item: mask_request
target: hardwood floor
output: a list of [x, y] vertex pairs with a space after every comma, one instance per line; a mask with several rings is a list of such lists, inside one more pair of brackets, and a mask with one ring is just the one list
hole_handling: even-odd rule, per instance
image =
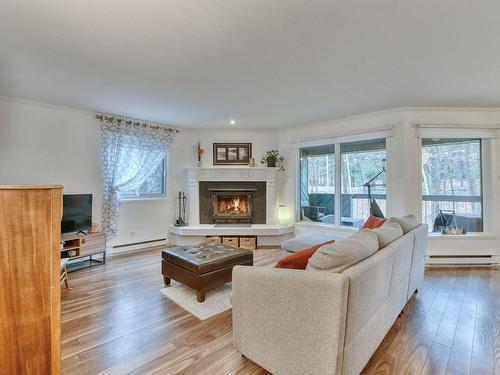
[[[224, 374], [228, 373], [251, 374], [268, 374], [262, 368], [239, 355], [232, 346], [231, 311], [226, 312], [205, 321], [200, 321], [158, 292], [164, 286], [160, 270], [160, 250], [111, 258], [106, 265], [69, 273], [71, 290], [62, 293], [62, 365], [64, 374]], [[427, 270], [424, 288], [409, 303], [365, 368], [362, 374], [500, 374], [500, 271], [491, 269]], [[255, 251], [255, 265], [273, 264], [281, 255], [281, 251], [267, 249]]]

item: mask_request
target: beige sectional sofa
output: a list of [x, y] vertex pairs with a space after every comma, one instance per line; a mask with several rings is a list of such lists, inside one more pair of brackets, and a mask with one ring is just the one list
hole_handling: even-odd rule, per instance
[[323, 255], [317, 253], [311, 258], [307, 270], [299, 270], [238, 266], [233, 269], [233, 291], [232, 295], [234, 344], [239, 352], [274, 374], [333, 374], [354, 375], [360, 373], [410, 298], [423, 282], [425, 256], [427, 244], [427, 225], [408, 225], [403, 223], [401, 235], [363, 260], [339, 272], [315, 268], [311, 264], [326, 264], [321, 259], [312, 259]]

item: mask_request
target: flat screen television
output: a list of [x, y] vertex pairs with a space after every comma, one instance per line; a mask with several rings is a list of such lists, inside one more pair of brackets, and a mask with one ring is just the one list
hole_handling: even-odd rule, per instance
[[91, 229], [92, 221], [92, 194], [63, 194], [63, 216], [61, 224], [61, 233], [69, 233], [83, 231], [87, 231]]

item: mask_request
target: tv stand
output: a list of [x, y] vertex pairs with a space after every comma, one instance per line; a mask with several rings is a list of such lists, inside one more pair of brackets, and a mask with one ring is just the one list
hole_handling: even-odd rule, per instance
[[81, 230], [77, 232], [76, 231], [76, 235], [82, 234], [83, 235], [87, 235], [87, 233]]
[[[71, 262], [67, 267], [68, 273], [78, 269], [85, 268], [95, 265], [104, 264], [106, 259], [106, 237], [104, 232], [88, 233], [81, 231], [74, 234], [62, 234], [63, 247], [61, 249], [61, 258], [68, 258], [69, 261], [78, 260], [78, 262]], [[79, 233], [81, 232], [85, 235], [83, 236]], [[93, 257], [98, 255], [98, 259]]]

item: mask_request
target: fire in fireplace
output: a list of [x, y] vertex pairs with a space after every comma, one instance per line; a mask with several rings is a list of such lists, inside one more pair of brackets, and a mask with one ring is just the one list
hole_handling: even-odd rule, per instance
[[217, 203], [218, 209], [218, 213], [222, 215], [247, 215], [249, 211], [248, 197], [243, 196], [234, 196], [232, 197], [218, 197], [218, 201]]
[[199, 181], [199, 202], [200, 224], [266, 224], [266, 181]]
[[215, 223], [251, 223], [252, 215], [252, 194], [213, 194], [213, 218]]

